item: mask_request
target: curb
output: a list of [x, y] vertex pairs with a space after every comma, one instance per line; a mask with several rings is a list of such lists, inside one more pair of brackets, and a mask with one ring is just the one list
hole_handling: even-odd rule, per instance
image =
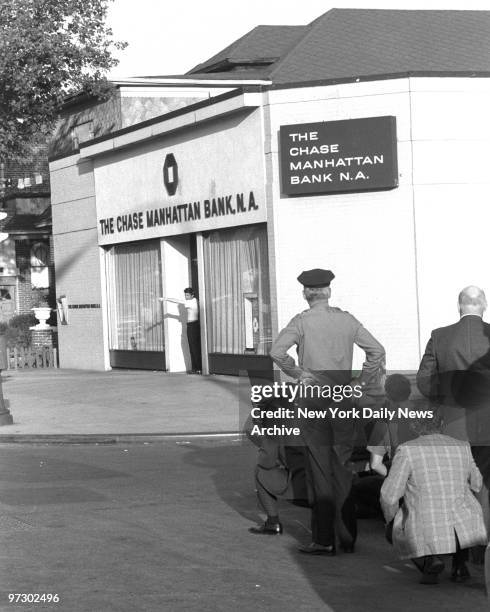
[[70, 444], [97, 444], [106, 445], [122, 443], [153, 443], [164, 442], [173, 439], [187, 438], [191, 437], [196, 438], [227, 437], [237, 436], [241, 438], [246, 435], [242, 432], [231, 431], [215, 432], [181, 432], [177, 433], [119, 434], [11, 434], [0, 434], [0, 444], [49, 444], [53, 445]]

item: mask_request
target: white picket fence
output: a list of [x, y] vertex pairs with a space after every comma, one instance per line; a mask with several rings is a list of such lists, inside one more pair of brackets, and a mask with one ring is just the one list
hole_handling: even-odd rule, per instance
[[8, 369], [12, 370], [28, 368], [58, 368], [58, 360], [57, 349], [52, 347], [41, 347], [37, 348], [7, 348]]

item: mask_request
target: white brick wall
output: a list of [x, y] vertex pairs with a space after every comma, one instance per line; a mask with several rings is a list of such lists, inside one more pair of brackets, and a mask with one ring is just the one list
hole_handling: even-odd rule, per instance
[[[101, 286], [101, 271], [99, 249], [97, 241], [95, 198], [92, 164], [86, 161], [80, 162], [76, 155], [50, 163], [53, 206], [53, 234], [57, 296], [66, 295], [69, 305], [103, 305]], [[68, 312], [68, 325], [58, 325], [60, 367], [67, 368], [102, 370], [108, 369], [108, 356], [103, 325], [103, 307], [97, 308], [70, 308]]]
[[489, 79], [419, 79], [411, 79], [412, 132], [414, 139], [414, 197], [416, 213], [418, 274], [420, 313], [421, 344], [423, 350], [432, 329], [455, 322], [458, 318], [457, 297], [460, 290], [470, 284], [480, 285], [489, 295], [490, 291], [490, 248], [488, 229], [490, 225], [490, 174], [488, 170], [488, 152], [490, 148], [490, 83]]
[[94, 183], [93, 166], [91, 160], [80, 160], [78, 155], [72, 155], [50, 163], [51, 197], [51, 202], [53, 206], [59, 203], [74, 201], [95, 195]]
[[[332, 304], [352, 312], [389, 350], [389, 367], [407, 368], [418, 359], [418, 336], [415, 282], [415, 264], [411, 178], [410, 109], [407, 82], [398, 80], [340, 86], [315, 88], [313, 101], [298, 103], [299, 92], [289, 90], [296, 99], [287, 105], [282, 91], [279, 103], [275, 103], [275, 92], [270, 94], [271, 130], [271, 148], [273, 161], [275, 246], [278, 319], [280, 328], [297, 312], [308, 307], [301, 296], [301, 287], [295, 279], [302, 270], [319, 267], [332, 269], [337, 277], [332, 284]], [[400, 187], [392, 191], [288, 198], [280, 195], [278, 159], [278, 132], [281, 125], [395, 114], [397, 122]], [[356, 365], [361, 363], [359, 355]]]
[[[278, 327], [282, 327], [297, 312], [307, 307], [296, 279], [301, 270], [317, 267], [331, 268], [337, 277], [332, 284], [332, 304], [353, 312], [386, 346], [388, 367], [395, 369], [415, 369], [431, 329], [454, 321], [457, 317], [455, 306], [458, 291], [467, 284], [478, 283], [490, 291], [489, 254], [486, 237], [489, 218], [487, 156], [490, 137], [490, 123], [487, 116], [490, 105], [490, 86], [487, 79], [452, 79], [420, 78], [276, 91], [269, 94], [271, 131], [266, 149], [270, 154], [273, 175], [272, 198], [275, 241], [270, 246], [275, 263]], [[399, 187], [392, 191], [338, 195], [287, 198], [280, 195], [278, 160], [278, 132], [281, 125], [375, 116], [392, 114], [397, 118]]]

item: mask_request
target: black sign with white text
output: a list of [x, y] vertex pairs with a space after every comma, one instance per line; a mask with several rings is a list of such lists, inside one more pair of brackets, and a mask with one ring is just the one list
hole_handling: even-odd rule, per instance
[[286, 195], [303, 195], [391, 189], [398, 186], [397, 151], [396, 146], [396, 118], [392, 116], [377, 117], [280, 126], [280, 155], [282, 179], [282, 193]]

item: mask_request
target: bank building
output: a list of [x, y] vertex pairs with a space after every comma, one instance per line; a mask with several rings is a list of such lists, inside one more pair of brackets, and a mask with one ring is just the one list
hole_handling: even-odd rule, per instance
[[474, 283], [490, 291], [489, 191], [490, 109], [490, 11], [415, 11], [332, 9], [306, 26], [259, 26], [183, 75], [140, 77], [116, 82], [116, 95], [104, 103], [80, 95], [67, 99], [53, 145], [50, 164], [60, 366], [104, 371], [116, 367], [176, 371], [190, 369], [182, 306], [158, 298], [183, 298], [183, 289], [191, 285], [199, 296], [203, 373], [236, 374], [242, 370], [267, 370], [272, 366], [268, 354], [272, 340], [293, 315], [306, 308], [296, 278], [302, 270], [320, 267], [335, 271], [331, 303], [352, 313], [385, 345], [389, 370], [416, 370], [431, 329], [457, 320], [456, 298], [461, 288]]

